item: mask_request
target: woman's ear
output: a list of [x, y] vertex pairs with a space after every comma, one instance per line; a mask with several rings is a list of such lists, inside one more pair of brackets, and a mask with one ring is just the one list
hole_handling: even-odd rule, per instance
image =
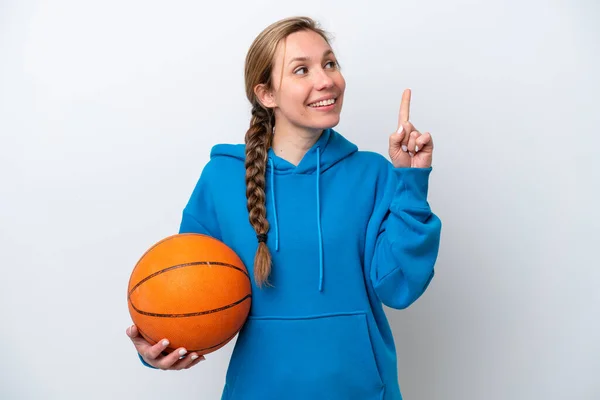
[[266, 84], [259, 84], [254, 87], [254, 92], [258, 100], [264, 107], [269, 108], [273, 108], [277, 106], [274, 99], [274, 96], [271, 90], [267, 89]]

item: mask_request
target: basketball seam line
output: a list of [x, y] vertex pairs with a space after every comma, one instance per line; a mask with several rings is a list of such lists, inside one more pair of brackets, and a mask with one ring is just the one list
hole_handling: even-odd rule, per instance
[[145, 311], [138, 309], [130, 300], [130, 303], [133, 309], [140, 314], [148, 316], [160, 317], [169, 318], [177, 318], [197, 316], [209, 314], [219, 312], [235, 306], [252, 297], [249, 293], [248, 295], [237, 301], [221, 307], [214, 309], [203, 311], [189, 313], [177, 314], [171, 314], [153, 313]]
[[155, 272], [153, 274], [149, 275], [136, 284], [132, 288], [128, 294], [128, 298], [134, 290], [142, 284], [148, 280], [163, 273], [176, 269], [191, 266], [204, 266], [217, 265], [232, 268], [237, 270], [243, 273], [250, 280], [248, 273], [240, 268], [231, 264], [221, 262], [213, 261], [200, 261], [196, 262], [175, 265]]
[[[195, 352], [200, 352], [218, 347], [228, 342], [234, 337], [235, 337], [242, 328], [244, 324], [244, 322], [236, 331], [235, 333], [226, 339], [219, 343], [215, 345], [208, 347], [200, 349], [186, 349], [188, 353]], [[156, 343], [159, 342], [149, 336], [146, 332], [143, 332], [144, 335], [152, 341]], [[170, 347], [166, 347], [174, 350], [176, 348]], [[169, 353], [165, 354], [164, 350], [161, 354], [166, 355]], [[142, 332], [141, 329], [140, 332]]]

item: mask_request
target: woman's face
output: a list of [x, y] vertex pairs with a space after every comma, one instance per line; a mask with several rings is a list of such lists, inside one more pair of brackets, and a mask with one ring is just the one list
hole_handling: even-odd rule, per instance
[[272, 74], [272, 89], [268, 98], [272, 105], [266, 105], [274, 108], [277, 127], [293, 127], [311, 131], [319, 132], [324, 129], [336, 126], [339, 122], [345, 88], [345, 81], [338, 67], [336, 59], [331, 48], [323, 38], [318, 33], [311, 31], [300, 31], [287, 36], [284, 47], [283, 41], [279, 44], [276, 52]]

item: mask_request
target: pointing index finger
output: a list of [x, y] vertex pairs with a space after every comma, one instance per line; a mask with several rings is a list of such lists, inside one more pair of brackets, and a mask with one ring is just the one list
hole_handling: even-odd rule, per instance
[[401, 103], [399, 115], [399, 125], [404, 122], [405, 122], [409, 121], [410, 117], [410, 110], [411, 94], [411, 90], [409, 89], [405, 89], [403, 93]]

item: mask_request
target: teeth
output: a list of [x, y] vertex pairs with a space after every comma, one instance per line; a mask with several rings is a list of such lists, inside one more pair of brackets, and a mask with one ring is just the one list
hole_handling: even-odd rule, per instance
[[335, 99], [328, 99], [330, 100], [326, 100], [310, 104], [308, 105], [311, 107], [317, 107], [330, 105], [335, 103]]

